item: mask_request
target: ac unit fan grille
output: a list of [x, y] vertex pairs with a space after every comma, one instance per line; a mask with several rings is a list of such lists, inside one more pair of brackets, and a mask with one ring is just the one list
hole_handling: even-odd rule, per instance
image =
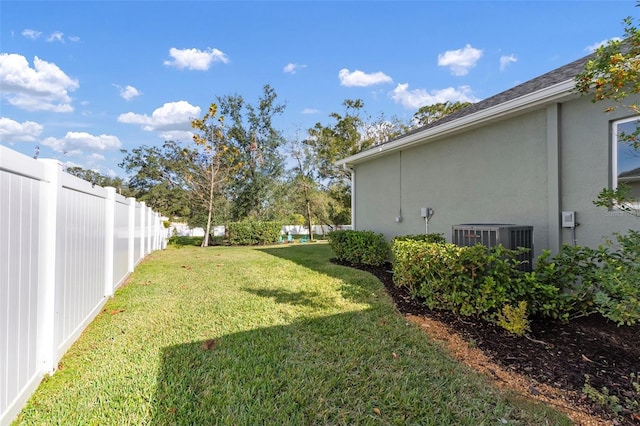
[[481, 244], [487, 247], [494, 247], [501, 244], [506, 248], [513, 250], [521, 247], [529, 249], [528, 251], [518, 256], [518, 260], [522, 262], [520, 266], [520, 270], [531, 271], [533, 264], [533, 226], [527, 226], [504, 224], [464, 224], [453, 226], [453, 236], [452, 240], [454, 244], [462, 246], [472, 246], [477, 244]]

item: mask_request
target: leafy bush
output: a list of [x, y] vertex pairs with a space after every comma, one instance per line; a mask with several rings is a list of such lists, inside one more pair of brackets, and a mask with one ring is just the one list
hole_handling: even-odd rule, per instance
[[389, 246], [384, 236], [380, 233], [375, 233], [371, 231], [337, 230], [328, 234], [328, 241], [338, 260], [355, 264], [375, 266], [382, 266], [388, 258], [389, 252]]
[[610, 247], [602, 246], [597, 249], [564, 245], [559, 253], [552, 257], [546, 251], [539, 257], [534, 276], [538, 289], [548, 289], [547, 293], [540, 292], [532, 301], [531, 312], [566, 320], [572, 317], [589, 315], [597, 312], [620, 325], [624, 324], [632, 325], [640, 321], [640, 232], [631, 230], [628, 235], [615, 234], [619, 246], [617, 250], [611, 251]]
[[462, 247], [448, 243], [440, 244], [411, 240], [396, 240], [392, 246], [392, 252], [394, 260], [394, 282], [399, 286], [407, 287], [413, 295], [423, 298], [426, 305], [433, 309], [444, 309], [466, 316], [474, 315], [490, 320], [494, 319], [504, 305], [526, 299], [526, 289], [523, 284], [522, 273], [518, 268], [519, 263], [516, 259], [521, 250], [508, 250], [501, 246], [490, 248], [478, 244], [472, 247]]
[[[548, 250], [538, 257], [535, 271], [521, 272], [518, 259], [524, 249], [508, 250], [501, 246], [490, 248], [481, 245], [462, 247], [442, 242], [438, 236], [412, 235], [393, 238], [391, 248], [395, 284], [407, 288], [412, 295], [421, 297], [430, 309], [444, 309], [466, 316], [473, 315], [489, 320], [497, 320], [519, 331], [530, 314], [563, 320], [598, 313], [620, 325], [633, 325], [640, 322], [640, 232], [631, 230], [627, 235], [615, 234], [618, 244], [594, 248], [566, 245], [553, 257]], [[516, 321], [519, 315], [523, 321]]]
[[392, 244], [397, 241], [405, 241], [409, 240], [414, 241], [421, 241], [431, 243], [446, 243], [446, 239], [442, 233], [433, 233], [431, 234], [413, 234], [401, 236], [397, 236], [392, 239]]
[[256, 245], [271, 244], [277, 242], [283, 225], [279, 222], [244, 221], [229, 223], [226, 227], [230, 245]]
[[606, 257], [603, 266], [597, 271], [598, 287], [594, 296], [594, 301], [598, 312], [605, 317], [619, 324], [633, 325], [640, 321], [640, 232], [631, 230], [628, 235], [616, 234], [620, 248]]
[[550, 291], [540, 295], [532, 301], [531, 311], [549, 317], [565, 320], [577, 316], [585, 316], [595, 312], [593, 299], [597, 282], [597, 274], [605, 252], [587, 247], [564, 245], [558, 253], [552, 257], [546, 249], [538, 259], [534, 274], [536, 282], [548, 289], [553, 287], [556, 291]]
[[521, 336], [530, 330], [530, 324], [528, 319], [527, 306], [527, 301], [521, 301], [516, 308], [509, 304], [505, 305], [498, 314], [497, 324], [509, 332], [518, 336]]

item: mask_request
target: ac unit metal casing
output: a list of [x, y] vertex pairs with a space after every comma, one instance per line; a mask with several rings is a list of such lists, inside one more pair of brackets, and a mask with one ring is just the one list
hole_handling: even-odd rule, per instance
[[520, 270], [531, 271], [533, 264], [533, 226], [527, 226], [508, 224], [461, 224], [452, 226], [452, 242], [457, 245], [462, 246], [472, 246], [479, 243], [488, 247], [494, 247], [500, 244], [508, 249], [514, 250], [520, 247], [529, 249], [526, 253], [522, 253], [518, 258], [521, 262]]

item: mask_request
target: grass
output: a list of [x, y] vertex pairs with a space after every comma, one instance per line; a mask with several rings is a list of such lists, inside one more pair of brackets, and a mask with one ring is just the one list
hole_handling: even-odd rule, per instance
[[567, 418], [545, 406], [529, 403], [494, 388], [489, 380], [465, 368], [397, 312], [380, 282], [369, 273], [332, 264], [329, 245], [321, 243], [253, 248], [176, 246], [149, 256], [61, 360], [58, 372], [44, 381], [15, 421], [19, 424], [126, 425], [210, 424], [231, 425], [285, 424], [356, 425], [427, 425], [570, 424]]

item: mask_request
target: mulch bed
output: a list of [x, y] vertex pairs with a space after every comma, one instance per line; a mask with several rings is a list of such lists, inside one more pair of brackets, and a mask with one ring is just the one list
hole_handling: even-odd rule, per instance
[[[484, 321], [466, 317], [462, 318], [449, 312], [430, 310], [418, 300], [411, 298], [406, 289], [395, 287], [389, 268], [374, 268], [355, 265], [350, 265], [370, 272], [377, 276], [384, 285], [401, 313], [430, 318], [441, 322], [452, 328], [465, 340], [474, 345], [499, 366], [525, 376], [536, 382], [548, 385], [574, 395], [570, 403], [614, 425], [640, 425], [640, 389], [633, 388], [640, 383], [640, 326], [619, 326], [596, 315], [575, 319], [567, 323], [545, 320], [532, 320], [529, 338], [514, 336], [498, 326]], [[600, 404], [583, 392], [586, 380], [595, 389], [601, 392], [605, 387], [610, 395], [627, 402], [621, 412], [614, 414], [610, 404]]]

